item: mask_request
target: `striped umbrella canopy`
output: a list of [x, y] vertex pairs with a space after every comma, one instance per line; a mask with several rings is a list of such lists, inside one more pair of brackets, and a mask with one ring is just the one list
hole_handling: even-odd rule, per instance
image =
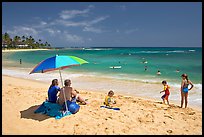
[[74, 56], [61, 56], [57, 55], [46, 59], [42, 61], [37, 65], [34, 68], [30, 73], [30, 74], [35, 73], [44, 73], [49, 71], [65, 69], [66, 68], [73, 66], [82, 65], [80, 64], [88, 63], [88, 62], [78, 57]]

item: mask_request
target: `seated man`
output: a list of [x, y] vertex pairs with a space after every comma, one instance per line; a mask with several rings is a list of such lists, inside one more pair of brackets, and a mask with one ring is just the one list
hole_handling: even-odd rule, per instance
[[[75, 102], [78, 101], [84, 104], [88, 104], [87, 103], [79, 94], [76, 93], [79, 91], [74, 90], [71, 86], [71, 80], [67, 79], [64, 81], [64, 85], [66, 85], [62, 88], [61, 88], [58, 100], [58, 102], [61, 106], [62, 105], [64, 104], [66, 98], [66, 102], [67, 101]], [[65, 93], [65, 98], [64, 96]]]

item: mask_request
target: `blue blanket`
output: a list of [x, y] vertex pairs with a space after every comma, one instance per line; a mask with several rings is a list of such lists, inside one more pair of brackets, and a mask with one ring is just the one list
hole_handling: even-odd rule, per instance
[[73, 114], [71, 112], [67, 111], [68, 112], [63, 112], [62, 109], [63, 107], [60, 105], [56, 103], [51, 103], [46, 101], [44, 102], [43, 102], [41, 106], [36, 110], [33, 112], [36, 113], [45, 114], [52, 117], [55, 117], [55, 119], [59, 119], [65, 116]]
[[114, 108], [106, 106], [100, 106], [100, 108], [104, 108], [116, 110], [120, 110], [120, 108]]

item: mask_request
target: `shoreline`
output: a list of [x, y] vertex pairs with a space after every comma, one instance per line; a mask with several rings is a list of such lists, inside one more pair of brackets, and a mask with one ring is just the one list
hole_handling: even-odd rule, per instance
[[2, 53], [5, 52], [12, 52], [25, 51], [33, 51], [46, 50], [53, 50], [51, 49], [2, 49]]
[[[78, 78], [74, 78], [72, 79], [73, 87], [77, 89], [79, 91], [89, 91], [99, 93], [106, 94], [108, 90], [102, 89], [92, 89], [84, 87], [79, 87], [79, 85], [77, 84], [75, 84], [75, 82], [82, 83], [84, 81], [98, 81], [95, 83], [99, 83], [106, 80], [108, 78], [87, 78], [82, 77]], [[136, 95], [133, 93], [125, 93], [120, 91], [114, 90], [116, 93], [122, 95], [122, 96], [131, 97], [139, 98], [144, 100], [155, 101], [159, 102], [159, 101], [163, 102], [162, 101], [160, 97], [158, 98], [148, 96], [140, 95]], [[51, 83], [48, 81], [37, 80], [29, 78], [24, 78], [16, 76], [12, 76], [4, 74], [2, 74], [2, 77], [7, 77], [19, 79], [35, 82], [37, 82], [49, 85]], [[144, 84], [149, 85], [150, 88], [153, 85], [154, 88], [157, 88], [162, 90], [162, 86], [160, 84], [154, 83], [148, 83], [136, 82], [135, 85]], [[191, 104], [189, 105], [188, 103], [188, 108], [190, 108], [194, 109], [198, 111], [202, 111], [202, 106], [201, 108], [197, 106]], [[180, 99], [179, 101], [175, 101], [170, 99], [170, 105], [172, 104], [178, 106], [180, 106]], [[59, 85], [61, 88], [61, 81], [59, 81]], [[161, 96], [162, 96], [162, 94], [158, 94]], [[122, 81], [120, 82], [124, 82], [126, 81]], [[112, 83], [111, 80], [110, 82]], [[124, 85], [126, 85], [125, 83]], [[82, 80], [79, 80], [80, 79]]]
[[[162, 84], [158, 83], [145, 82], [139, 81], [135, 81], [131, 80], [131, 81], [123, 79], [118, 79], [107, 77], [103, 77], [84, 75], [84, 73], [80, 73], [76, 72], [78, 73], [63, 73], [63, 80], [67, 79], [67, 78], [71, 79], [73, 84], [72, 85], [73, 87], [77, 87], [77, 89], [90, 91], [90, 90], [98, 92], [99, 91], [106, 92], [110, 90], [113, 90], [119, 94], [121, 94], [129, 96], [141, 97], [141, 98], [157, 100], [161, 101], [161, 96], [163, 95], [159, 93], [163, 88]], [[49, 73], [38, 74], [34, 74], [28, 75], [28, 70], [18, 69], [20, 70], [15, 70], [15, 68], [2, 67], [6, 70], [7, 68], [9, 71], [1, 75], [5, 75], [18, 78], [24, 78], [28, 80], [33, 80], [43, 82], [50, 83], [51, 79], [58, 78], [59, 82], [60, 87], [61, 86], [61, 82], [59, 77], [59, 73], [57, 71]], [[170, 91], [171, 93], [169, 100], [171, 105], [171, 103], [178, 105], [180, 105], [180, 92], [177, 92], [180, 90], [180, 86], [178, 87], [179, 86], [170, 85], [171, 89]], [[193, 96], [189, 95], [192, 99], [188, 100], [188, 106], [194, 108], [198, 110], [202, 110], [202, 103], [193, 100], [196, 99], [200, 99], [196, 97], [198, 96]], [[198, 90], [200, 93], [200, 89], [198, 87], [194, 87], [190, 94], [195, 94]], [[12, 70], [16, 76], [11, 76]], [[150, 89], [153, 91], [149, 92], [149, 90]]]
[[6, 135], [11, 134], [28, 134], [30, 135], [35, 134], [42, 135], [46, 134], [67, 135], [78, 135], [82, 134], [87, 135], [134, 135], [134, 134], [141, 135], [149, 134], [150, 135], [189, 135], [189, 134], [193, 135], [202, 134], [202, 112], [190, 107], [185, 109], [181, 108], [174, 104], [168, 105], [161, 104], [161, 101], [155, 100], [150, 100], [146, 98], [142, 98], [133, 96], [129, 96], [122, 94], [116, 92], [114, 96], [117, 102], [117, 106], [122, 110], [118, 111], [100, 108], [107, 93], [100, 90], [96, 92], [89, 90], [80, 90], [81, 97], [87, 98], [90, 104], [86, 105], [81, 105], [79, 112], [73, 115], [67, 116], [59, 120], [40, 114], [35, 114], [33, 113], [45, 99], [47, 96], [47, 88], [49, 87], [50, 83], [27, 79], [19, 78], [14, 78], [16, 77], [2, 75], [2, 126], [2, 134]]

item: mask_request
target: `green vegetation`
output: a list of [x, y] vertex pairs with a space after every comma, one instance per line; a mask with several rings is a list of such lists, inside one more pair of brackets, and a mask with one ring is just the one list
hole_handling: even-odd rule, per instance
[[22, 37], [18, 36], [16, 36], [12, 39], [8, 33], [4, 33], [6, 34], [2, 34], [2, 48], [13, 49], [23, 48], [26, 49], [30, 49], [45, 48], [51, 48], [51, 46], [47, 41], [44, 43], [43, 44], [41, 39], [40, 38], [37, 42], [32, 36], [27, 37], [23, 36]]

